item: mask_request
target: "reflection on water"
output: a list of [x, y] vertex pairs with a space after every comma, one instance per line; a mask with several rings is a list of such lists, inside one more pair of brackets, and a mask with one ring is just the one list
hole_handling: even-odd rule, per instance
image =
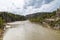
[[[60, 40], [60, 33], [52, 30], [50, 29], [44, 28], [40, 25], [32, 23], [28, 21], [22, 21], [24, 22], [20, 22], [17, 26], [16, 24], [11, 26], [16, 28], [11, 28], [7, 30], [7, 31], [4, 35], [4, 36], [3, 40]], [[17, 21], [16, 23], [18, 23]]]

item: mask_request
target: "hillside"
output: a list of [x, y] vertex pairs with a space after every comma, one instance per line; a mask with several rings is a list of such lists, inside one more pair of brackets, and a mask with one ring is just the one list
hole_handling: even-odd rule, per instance
[[60, 29], [60, 14], [59, 16], [60, 13], [56, 11], [51, 12], [50, 13], [48, 12], [40, 12], [32, 14], [26, 16], [31, 22], [40, 23], [43, 25], [45, 26], [43, 27], [47, 27], [48, 24], [49, 28], [52, 27], [50, 28], [56, 29]]
[[56, 15], [55, 11], [53, 12], [39, 12], [27, 15], [26, 16], [28, 19], [33, 18], [40, 17], [47, 18], [51, 18]]
[[39, 12], [27, 15], [26, 18], [27, 18], [31, 21], [36, 21], [34, 22], [38, 21], [39, 23], [39, 20], [42, 20], [50, 18], [56, 18], [56, 11], [52, 12]]

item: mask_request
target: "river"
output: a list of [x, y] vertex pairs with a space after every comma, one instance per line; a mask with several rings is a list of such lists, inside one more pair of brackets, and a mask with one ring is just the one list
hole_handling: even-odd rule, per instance
[[35, 23], [31, 23], [31, 22], [27, 20], [28, 21], [19, 21], [11, 23], [7, 23], [12, 27], [10, 28], [8, 28], [4, 34], [3, 40], [60, 40], [60, 32], [58, 31], [57, 31], [43, 27], [43, 26]]

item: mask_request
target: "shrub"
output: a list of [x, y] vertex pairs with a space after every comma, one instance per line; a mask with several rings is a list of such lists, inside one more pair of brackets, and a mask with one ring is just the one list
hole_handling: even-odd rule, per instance
[[1, 29], [5, 28], [3, 27], [4, 25], [4, 19], [3, 21], [2, 17], [0, 17], [0, 29]]

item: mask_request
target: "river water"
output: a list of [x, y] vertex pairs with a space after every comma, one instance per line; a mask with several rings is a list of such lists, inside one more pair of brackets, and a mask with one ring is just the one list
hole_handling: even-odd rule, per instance
[[7, 30], [4, 35], [3, 40], [60, 40], [60, 32], [52, 30], [53, 29], [50, 29], [42, 27], [42, 25], [37, 24], [29, 22], [30, 21], [22, 21], [20, 22], [19, 20], [18, 22], [8, 23], [9, 24], [10, 24], [12, 28], [7, 29]]

